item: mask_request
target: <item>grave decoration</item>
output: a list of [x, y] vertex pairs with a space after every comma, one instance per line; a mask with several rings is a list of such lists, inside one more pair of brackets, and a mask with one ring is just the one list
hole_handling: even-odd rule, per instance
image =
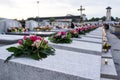
[[29, 30], [29, 28], [25, 28], [19, 27], [21, 28], [15, 27], [10, 27], [12, 28], [8, 28], [7, 31], [8, 32], [25, 32]]
[[102, 47], [105, 52], [109, 52], [108, 51], [111, 47], [111, 45], [107, 42], [106, 41], [103, 45], [103, 47]]
[[53, 37], [49, 37], [49, 40], [54, 43], [71, 43], [72, 42], [71, 35], [69, 32], [62, 31], [60, 32], [59, 32], [55, 35], [51, 36]]
[[79, 37], [79, 33], [75, 30], [70, 30], [69, 33], [70, 33], [72, 38], [78, 38]]
[[85, 27], [80, 27], [76, 28], [76, 31], [80, 34], [84, 34], [84, 36], [87, 32], [88, 33], [93, 30], [97, 28], [96, 26], [83, 26]]
[[12, 52], [14, 53], [10, 55], [5, 61], [5, 62], [9, 62], [7, 61], [9, 60], [13, 57], [29, 57], [33, 59], [37, 60], [45, 58], [50, 55], [54, 55], [55, 49], [48, 45], [48, 41], [44, 40], [45, 39], [39, 36], [33, 35], [32, 35], [29, 37], [24, 36], [23, 40], [19, 40], [19, 42], [18, 40], [19, 46], [15, 47], [10, 47], [6, 49], [10, 52]]
[[42, 27], [36, 27], [35, 26], [34, 31], [49, 31], [53, 28], [49, 26], [44, 26]]

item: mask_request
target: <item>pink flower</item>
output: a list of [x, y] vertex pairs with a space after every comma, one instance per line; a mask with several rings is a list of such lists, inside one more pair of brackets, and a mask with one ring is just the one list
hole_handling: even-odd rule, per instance
[[65, 35], [62, 35], [62, 39], [65, 38]]
[[61, 35], [61, 32], [58, 32], [58, 35]]
[[27, 36], [24, 36], [23, 39], [26, 40], [27, 38]]
[[21, 46], [23, 43], [23, 41], [22, 40], [18, 40], [18, 42]]
[[44, 40], [46, 44], [47, 42], [48, 44], [48, 41]]
[[37, 39], [38, 40], [42, 40], [42, 37], [38, 36]]
[[32, 35], [31, 37], [30, 35], [30, 40], [33, 42], [37, 40], [37, 36]]
[[78, 33], [75, 29], [73, 32], [74, 34], [78, 34]]
[[62, 35], [66, 35], [66, 32], [61, 32]]

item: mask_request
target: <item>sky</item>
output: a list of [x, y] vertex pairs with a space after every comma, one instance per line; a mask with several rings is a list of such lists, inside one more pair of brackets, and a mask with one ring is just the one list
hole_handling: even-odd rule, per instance
[[120, 17], [120, 9], [119, 11], [120, 5], [120, 0], [38, 0], [39, 1], [39, 5], [37, 2], [37, 0], [4, 0], [0, 0], [0, 17], [4, 18], [15, 19], [27, 19], [29, 17], [37, 17], [35, 16], [44, 17], [61, 16], [66, 16], [68, 14], [76, 15], [80, 15], [80, 12], [77, 10], [79, 9], [82, 4], [83, 8], [85, 8], [85, 12], [84, 10], [83, 13], [86, 14], [86, 16], [88, 19], [94, 17], [101, 17], [106, 16], [106, 7], [110, 6], [112, 8], [111, 11], [111, 15], [114, 17]]

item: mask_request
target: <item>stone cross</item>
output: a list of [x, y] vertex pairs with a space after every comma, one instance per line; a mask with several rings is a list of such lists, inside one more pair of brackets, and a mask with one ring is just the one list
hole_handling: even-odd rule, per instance
[[77, 10], [80, 11], [80, 22], [84, 21], [83, 20], [83, 18], [82, 11], [85, 10], [82, 6], [81, 4], [80, 9]]
[[77, 10], [80, 11], [81, 17], [82, 15], [82, 11], [85, 10], [82, 6], [79, 7], [81, 8]]

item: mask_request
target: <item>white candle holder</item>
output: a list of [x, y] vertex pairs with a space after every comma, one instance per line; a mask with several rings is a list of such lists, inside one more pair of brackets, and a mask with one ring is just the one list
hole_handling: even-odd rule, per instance
[[108, 59], [104, 59], [104, 64], [107, 65], [108, 63]]

